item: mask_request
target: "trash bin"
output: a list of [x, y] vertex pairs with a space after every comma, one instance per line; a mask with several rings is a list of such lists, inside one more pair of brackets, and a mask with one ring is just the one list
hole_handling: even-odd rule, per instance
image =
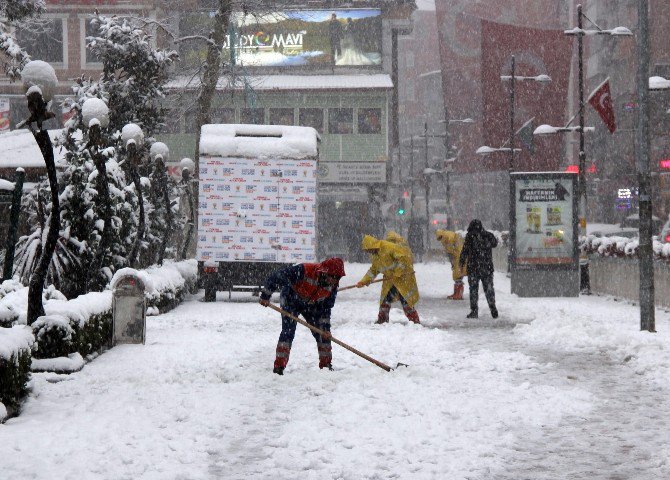
[[136, 344], [145, 343], [146, 323], [146, 311], [145, 288], [144, 282], [137, 275], [127, 274], [118, 278], [113, 287], [113, 334], [112, 345], [124, 343]]

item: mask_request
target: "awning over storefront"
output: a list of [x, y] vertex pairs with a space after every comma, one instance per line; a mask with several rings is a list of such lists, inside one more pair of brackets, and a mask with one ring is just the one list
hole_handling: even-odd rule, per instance
[[[247, 77], [246, 82], [256, 91], [285, 91], [308, 90], [354, 90], [377, 89], [392, 89], [394, 85], [389, 74], [350, 74], [348, 75], [274, 75], [252, 76]], [[166, 88], [174, 90], [187, 89], [196, 89], [200, 84], [200, 79], [189, 77], [180, 77], [168, 83]], [[220, 77], [217, 86], [218, 90], [230, 89], [243, 90], [246, 83], [240, 79], [232, 84], [229, 77]]]

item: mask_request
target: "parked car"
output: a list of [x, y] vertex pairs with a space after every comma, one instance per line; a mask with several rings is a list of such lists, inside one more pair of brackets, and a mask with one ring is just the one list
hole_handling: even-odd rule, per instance
[[[623, 228], [634, 228], [639, 230], [639, 224], [640, 220], [639, 218], [639, 214], [634, 214], [628, 216], [624, 218], [620, 225]], [[655, 216], [652, 216], [652, 235], [658, 235], [663, 225], [663, 221], [659, 218]]]
[[662, 228], [659, 238], [660, 243], [670, 243], [670, 216], [669, 216]]
[[592, 224], [587, 224], [587, 235], [594, 235], [598, 237], [619, 237], [634, 238], [639, 236], [639, 231], [637, 228], [627, 227], [622, 227], [618, 224], [590, 223]]

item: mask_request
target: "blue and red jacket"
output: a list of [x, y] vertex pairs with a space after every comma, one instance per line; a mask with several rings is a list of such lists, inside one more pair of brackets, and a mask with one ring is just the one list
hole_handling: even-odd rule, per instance
[[267, 278], [259, 298], [269, 300], [273, 292], [278, 291], [287, 306], [296, 307], [301, 310], [309, 309], [316, 313], [329, 314], [334, 305], [337, 294], [337, 286], [323, 286], [318, 284], [319, 268], [320, 264], [311, 264], [299, 264], [275, 271]]

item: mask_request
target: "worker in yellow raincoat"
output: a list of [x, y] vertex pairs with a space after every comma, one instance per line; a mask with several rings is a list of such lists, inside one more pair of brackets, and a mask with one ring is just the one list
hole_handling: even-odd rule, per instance
[[460, 258], [464, 243], [464, 239], [454, 231], [442, 230], [437, 229], [436, 234], [437, 240], [441, 242], [451, 263], [452, 272], [452, 276], [454, 283], [454, 293], [446, 298], [453, 300], [463, 300], [464, 286], [463, 278], [467, 275], [467, 269], [465, 265], [461, 267], [459, 263]]
[[385, 240], [381, 240], [366, 234], [362, 242], [362, 249], [371, 255], [372, 265], [366, 274], [357, 284], [358, 289], [368, 285], [381, 273], [384, 279], [380, 299], [380, 308], [376, 324], [388, 323], [391, 304], [397, 300], [401, 302], [405, 314], [410, 321], [416, 324], [420, 323], [419, 315], [414, 308], [419, 299], [419, 295], [413, 265], [411, 252], [408, 247], [403, 247]]
[[413, 263], [413, 255], [406, 239], [396, 232], [391, 230], [387, 234], [384, 240], [385, 240], [406, 249], [406, 251], [411, 257]]

